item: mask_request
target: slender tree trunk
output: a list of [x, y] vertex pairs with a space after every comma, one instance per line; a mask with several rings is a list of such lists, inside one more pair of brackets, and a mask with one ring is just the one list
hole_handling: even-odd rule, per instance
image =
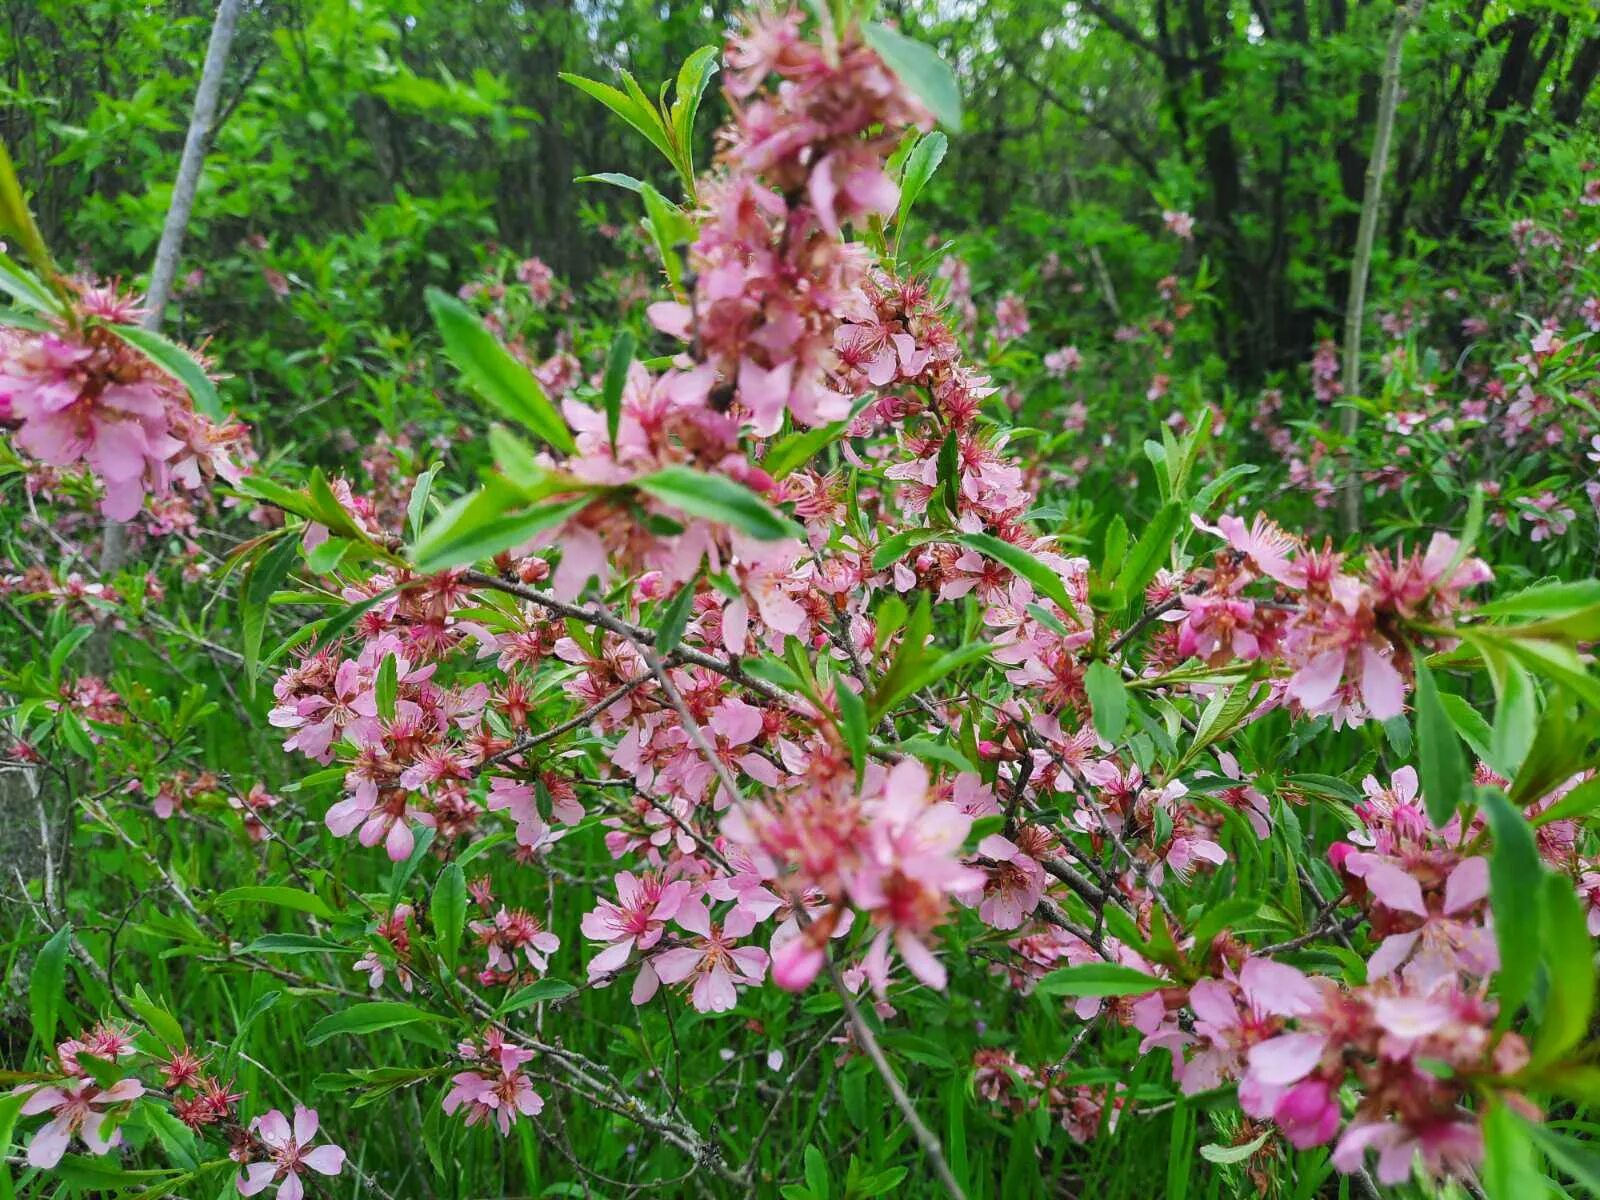
[[[1377, 121], [1366, 173], [1362, 208], [1352, 260], [1345, 317], [1342, 380], [1343, 392], [1347, 407], [1341, 411], [1340, 430], [1347, 443], [1356, 435], [1360, 413], [1353, 403], [1359, 393], [1361, 338], [1366, 290], [1398, 100], [1402, 54], [1406, 34], [1419, 17], [1424, 0], [1407, 0], [1405, 7], [1397, 11], [1386, 51], [1380, 82]], [[1340, 506], [1346, 533], [1355, 532], [1361, 524], [1362, 482], [1350, 445], [1343, 449], [1345, 476]]]
[[[212, 29], [170, 204], [154, 259], [142, 325], [148, 330], [159, 331], [171, 295], [187, 226], [190, 219], [207, 148], [217, 110], [223, 76], [243, 0], [220, 0]], [[117, 571], [126, 555], [126, 531], [121, 522], [106, 522], [99, 567], [102, 577]]]

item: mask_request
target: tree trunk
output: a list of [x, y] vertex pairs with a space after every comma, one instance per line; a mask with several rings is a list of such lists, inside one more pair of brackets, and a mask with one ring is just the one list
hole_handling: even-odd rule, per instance
[[[1360, 352], [1366, 288], [1398, 100], [1402, 53], [1406, 35], [1421, 13], [1423, 0], [1409, 0], [1405, 7], [1397, 12], [1386, 51], [1380, 85], [1377, 121], [1365, 179], [1365, 189], [1356, 244], [1353, 252], [1345, 319], [1342, 383], [1346, 406], [1341, 413], [1340, 430], [1347, 443], [1355, 437], [1359, 424], [1359, 410], [1352, 405], [1360, 390]], [[1340, 507], [1346, 534], [1354, 533], [1361, 524], [1362, 486], [1358, 467], [1348, 445], [1343, 450], [1346, 468]]]

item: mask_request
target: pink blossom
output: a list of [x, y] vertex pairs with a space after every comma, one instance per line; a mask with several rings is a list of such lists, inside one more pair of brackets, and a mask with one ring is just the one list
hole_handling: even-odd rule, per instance
[[452, 1078], [452, 1087], [442, 1101], [444, 1112], [452, 1115], [465, 1105], [467, 1110], [464, 1122], [469, 1126], [492, 1120], [503, 1136], [508, 1135], [519, 1116], [535, 1117], [543, 1110], [543, 1099], [534, 1091], [532, 1081], [520, 1068], [534, 1057], [533, 1051], [493, 1041], [482, 1054], [483, 1065], [480, 1069], [457, 1073]]
[[68, 1078], [55, 1085], [39, 1086], [25, 1084], [13, 1090], [12, 1094], [27, 1093], [19, 1111], [23, 1117], [50, 1111], [52, 1120], [37, 1131], [29, 1142], [27, 1160], [30, 1166], [43, 1170], [52, 1169], [60, 1160], [75, 1134], [94, 1155], [104, 1155], [122, 1142], [121, 1131], [113, 1127], [108, 1133], [104, 1127], [113, 1115], [109, 1110], [138, 1098], [145, 1091], [136, 1079], [125, 1078], [103, 1089], [90, 1078]]
[[698, 936], [692, 944], [662, 951], [653, 956], [651, 964], [661, 983], [674, 984], [692, 980], [691, 993], [693, 1006], [700, 1012], [723, 1012], [732, 1009], [737, 1001], [736, 988], [761, 983], [768, 965], [768, 954], [760, 948], [736, 945], [735, 940], [749, 933], [757, 919], [746, 910], [734, 909], [720, 925], [713, 923], [704, 902], [693, 897], [680, 905], [673, 920], [683, 929]]
[[280, 1111], [274, 1108], [251, 1122], [250, 1129], [268, 1153], [266, 1161], [250, 1163], [234, 1183], [241, 1195], [252, 1196], [276, 1182], [279, 1200], [300, 1200], [305, 1192], [300, 1178], [306, 1168], [326, 1176], [341, 1174], [346, 1158], [344, 1149], [331, 1143], [309, 1148], [319, 1129], [318, 1112], [298, 1105], [294, 1108], [293, 1127]]

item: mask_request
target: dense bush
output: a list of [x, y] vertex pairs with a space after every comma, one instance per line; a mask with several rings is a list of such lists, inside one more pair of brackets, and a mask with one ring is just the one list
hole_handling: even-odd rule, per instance
[[[0, 545], [0, 842], [7, 983], [0, 1195], [606, 1195], [1553, 1195], [1600, 1188], [1587, 1105], [1600, 1100], [1592, 1024], [1600, 912], [1597, 520], [1600, 140], [1588, 98], [1600, 68], [1600, 28], [1581, 10], [1303, 4], [903, 6], [888, 24], [849, 0], [789, 10], [310, 3], [244, 9], [189, 220], [179, 159], [212, 14], [107, 2], [9, 5], [0, 192]], [[177, 286], [131, 291], [160, 242]]]

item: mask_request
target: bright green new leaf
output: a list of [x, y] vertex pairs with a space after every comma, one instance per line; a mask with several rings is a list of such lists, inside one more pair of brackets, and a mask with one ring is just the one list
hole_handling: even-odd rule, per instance
[[687, 514], [728, 526], [759, 540], [770, 541], [804, 536], [799, 526], [770, 507], [757, 493], [727, 477], [703, 473], [684, 466], [670, 466], [635, 480], [634, 484], [638, 489]]
[[953, 71], [931, 48], [885, 25], [875, 22], [865, 22], [861, 28], [867, 43], [912, 92], [920, 99], [940, 122], [953, 131], [959, 131], [963, 122], [960, 91]]
[[470, 309], [457, 299], [436, 288], [428, 288], [426, 301], [444, 340], [447, 355], [479, 395], [501, 415], [529, 430], [554, 448], [570, 455], [577, 450], [573, 436], [532, 371], [512, 356]]

